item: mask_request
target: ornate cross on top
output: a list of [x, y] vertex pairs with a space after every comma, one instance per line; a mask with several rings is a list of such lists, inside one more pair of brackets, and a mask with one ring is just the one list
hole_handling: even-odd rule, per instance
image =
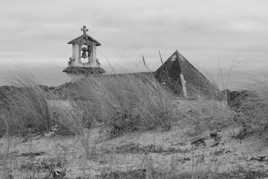
[[81, 29], [81, 30], [83, 33], [83, 35], [86, 35], [86, 33], [88, 30], [86, 26], [84, 25]]

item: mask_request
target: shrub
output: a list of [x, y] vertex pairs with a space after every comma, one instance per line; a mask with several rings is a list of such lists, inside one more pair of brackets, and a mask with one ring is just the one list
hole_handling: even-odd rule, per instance
[[244, 127], [244, 132], [246, 128], [247, 133], [257, 131], [264, 131], [262, 130], [268, 127], [268, 104], [267, 95], [268, 93], [261, 93], [258, 91], [240, 91], [242, 92], [237, 92], [236, 96], [232, 99], [231, 107], [236, 111], [236, 115], [234, 117], [235, 122], [243, 127]]

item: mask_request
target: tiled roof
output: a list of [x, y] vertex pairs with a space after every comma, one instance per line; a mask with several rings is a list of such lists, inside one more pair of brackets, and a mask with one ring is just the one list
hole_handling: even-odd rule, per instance
[[82, 35], [68, 42], [68, 44], [76, 44], [74, 43], [79, 44], [82, 42], [80, 41], [86, 40], [87, 41], [91, 41], [96, 43], [96, 46], [100, 46], [102, 44], [96, 40], [88, 35]]

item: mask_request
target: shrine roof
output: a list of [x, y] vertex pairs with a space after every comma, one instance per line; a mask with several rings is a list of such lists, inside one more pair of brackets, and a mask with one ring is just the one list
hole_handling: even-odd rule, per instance
[[96, 46], [100, 46], [102, 44], [96, 40], [88, 35], [86, 34], [84, 34], [68, 42], [68, 44], [79, 44], [82, 40], [91, 41], [96, 43]]

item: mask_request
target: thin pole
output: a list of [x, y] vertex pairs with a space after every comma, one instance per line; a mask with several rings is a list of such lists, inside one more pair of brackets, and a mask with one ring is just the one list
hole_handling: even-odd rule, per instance
[[142, 58], [143, 63], [147, 70], [150, 70], [146, 63], [145, 58], [143, 55]]
[[158, 51], [161, 63], [163, 64], [163, 60], [160, 50]]

